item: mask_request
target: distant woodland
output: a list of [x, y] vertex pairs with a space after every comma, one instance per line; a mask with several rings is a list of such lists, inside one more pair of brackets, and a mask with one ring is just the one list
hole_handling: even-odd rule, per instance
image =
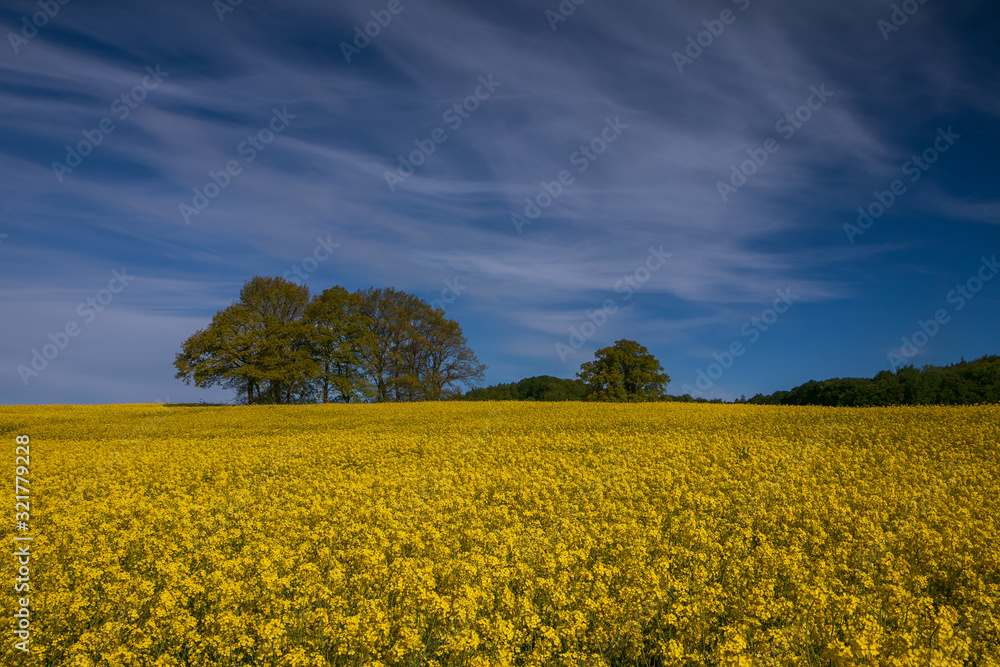
[[[1000, 356], [991, 355], [972, 361], [964, 361], [943, 367], [929, 365], [919, 368], [908, 366], [893, 371], [883, 371], [871, 378], [840, 378], [808, 382], [789, 391], [779, 391], [769, 395], [758, 394], [750, 399], [741, 399], [734, 402], [764, 405], [810, 405], [856, 407], [910, 405], [965, 405], [1000, 403]], [[569, 401], [588, 400], [587, 384], [578, 379], [564, 379], [547, 376], [538, 376], [507, 384], [500, 384], [472, 390], [457, 398], [461, 400]], [[685, 395], [679, 396], [664, 395], [652, 400], [669, 401], [722, 403], [721, 399], [708, 400]]]
[[967, 405], [1000, 403], [1000, 356], [988, 355], [972, 361], [964, 361], [944, 367], [928, 365], [918, 369], [911, 365], [899, 368], [895, 372], [881, 371], [872, 378], [840, 378], [808, 382], [789, 391], [779, 391], [767, 396], [758, 394], [747, 402], [754, 404], [783, 405], [816, 405], [854, 407], [908, 405]]

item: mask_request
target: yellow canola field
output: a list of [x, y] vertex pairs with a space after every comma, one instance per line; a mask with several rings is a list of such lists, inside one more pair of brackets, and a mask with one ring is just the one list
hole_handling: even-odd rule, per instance
[[853, 409], [667, 404], [436, 403], [432, 404], [274, 407], [57, 406], [0, 408], [12, 479], [16, 435], [30, 435], [31, 533], [15, 530], [12, 487], [2, 539], [32, 534], [30, 585], [31, 653], [14, 648], [15, 558], [0, 559], [4, 637], [0, 657], [2, 665], [219, 665], [1000, 665], [1000, 407]]

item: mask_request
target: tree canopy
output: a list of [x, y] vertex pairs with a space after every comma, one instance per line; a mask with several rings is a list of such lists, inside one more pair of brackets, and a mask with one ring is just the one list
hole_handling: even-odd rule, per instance
[[615, 342], [612, 346], [595, 351], [595, 360], [583, 363], [577, 376], [587, 387], [587, 399], [594, 400], [620, 402], [636, 402], [664, 399], [666, 387], [671, 378], [663, 372], [663, 367], [645, 347], [634, 341], [622, 339]]
[[459, 324], [414, 295], [389, 288], [351, 291], [335, 286], [310, 299], [309, 289], [281, 278], [255, 277], [244, 285], [238, 301], [217, 313], [210, 324], [187, 339], [175, 359], [176, 377], [199, 387], [223, 386], [237, 391], [241, 401], [248, 403], [283, 403], [440, 400], [460, 395], [462, 385], [473, 387], [483, 379], [485, 369], [469, 346]]
[[488, 387], [472, 389], [462, 396], [461, 400], [480, 401], [583, 401], [586, 394], [586, 386], [579, 380], [562, 379], [547, 375], [526, 378], [514, 383], [493, 385]]

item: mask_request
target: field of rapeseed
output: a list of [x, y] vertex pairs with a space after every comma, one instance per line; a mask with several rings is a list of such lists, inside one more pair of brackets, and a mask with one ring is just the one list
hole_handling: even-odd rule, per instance
[[[429, 404], [288, 407], [0, 407], [12, 478], [16, 434], [31, 437], [31, 653], [14, 647], [15, 560], [2, 558], [3, 665], [145, 666], [220, 665], [1000, 665], [1000, 407], [845, 409], [664, 404], [433, 403]], [[12, 482], [1, 535], [8, 546], [16, 535]]]

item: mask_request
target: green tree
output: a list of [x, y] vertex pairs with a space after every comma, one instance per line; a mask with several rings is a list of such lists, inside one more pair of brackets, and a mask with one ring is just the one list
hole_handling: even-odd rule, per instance
[[246, 392], [246, 403], [253, 404], [260, 384], [261, 374], [255, 364], [259, 342], [259, 336], [250, 311], [241, 305], [235, 304], [217, 313], [208, 327], [198, 331], [183, 343], [181, 353], [176, 355], [174, 365], [178, 372], [175, 377], [200, 388], [207, 388], [218, 385]]
[[362, 361], [378, 401], [442, 400], [459, 392], [458, 384], [472, 385], [481, 380], [485, 370], [469, 347], [458, 323], [445, 318], [443, 313], [416, 296], [390, 288], [381, 289], [371, 288], [356, 293], [362, 325], [370, 337], [371, 345], [361, 351]]
[[315, 364], [308, 350], [308, 332], [302, 318], [310, 300], [308, 288], [279, 277], [273, 278], [256, 276], [242, 286], [239, 303], [250, 311], [259, 337], [259, 343], [254, 363], [260, 372], [259, 378], [266, 383], [266, 391], [261, 393], [257, 402], [279, 403], [294, 403], [309, 393], [309, 378], [315, 374]]
[[587, 389], [586, 385], [578, 379], [565, 379], [548, 376], [537, 376], [523, 379], [516, 383], [499, 384], [488, 387], [472, 389], [458, 399], [476, 401], [580, 401], [585, 399]]
[[290, 403], [303, 398], [309, 391], [309, 377], [315, 374], [315, 363], [309, 353], [305, 326], [301, 319], [309, 300], [309, 289], [281, 278], [266, 278], [257, 276], [243, 285], [239, 301], [216, 315], [208, 328], [199, 331], [184, 342], [181, 353], [175, 358], [176, 377], [201, 388], [217, 384], [245, 391], [247, 403]]
[[665, 389], [670, 380], [669, 376], [664, 373], [661, 365], [645, 347], [634, 341], [624, 339], [615, 342], [613, 346], [601, 349], [596, 352], [594, 361], [582, 363], [578, 378], [587, 385], [587, 398], [591, 400], [619, 402], [629, 401], [633, 402], [657, 400], [665, 397]]
[[399, 397], [396, 391], [400, 383], [401, 353], [400, 348], [412, 334], [404, 330], [406, 305], [409, 295], [391, 288], [372, 288], [355, 292], [360, 321], [372, 344], [359, 352], [365, 372], [374, 389], [375, 401], [386, 402]]
[[422, 342], [426, 351], [419, 371], [420, 383], [426, 400], [441, 400], [451, 398], [461, 393], [460, 384], [471, 386], [483, 380], [486, 366], [480, 363], [474, 352], [470, 349], [461, 328], [457, 322], [445, 318], [442, 310], [433, 310], [428, 307], [424, 312], [426, 327], [422, 336]]
[[304, 315], [309, 350], [315, 363], [315, 380], [319, 397], [323, 403], [329, 403], [335, 395], [337, 400], [346, 403], [372, 397], [372, 389], [366, 378], [361, 359], [374, 343], [371, 334], [363, 325], [358, 307], [359, 298], [342, 287], [337, 286], [328, 289], [313, 298], [306, 308]]
[[538, 376], [524, 379], [516, 384], [518, 400], [547, 401], [566, 401], [571, 400], [577, 401], [585, 399], [587, 387], [579, 380], [574, 380], [558, 378], [551, 376]]
[[926, 365], [919, 369], [910, 364], [897, 368], [893, 371], [880, 371], [872, 379], [856, 378], [840, 378], [821, 381], [809, 381], [789, 391], [780, 391], [768, 396], [756, 395], [750, 403], [784, 405], [871, 406], [942, 404], [947, 405], [963, 405], [1000, 402], [1000, 356], [988, 355], [973, 361], [964, 361], [944, 367]]

